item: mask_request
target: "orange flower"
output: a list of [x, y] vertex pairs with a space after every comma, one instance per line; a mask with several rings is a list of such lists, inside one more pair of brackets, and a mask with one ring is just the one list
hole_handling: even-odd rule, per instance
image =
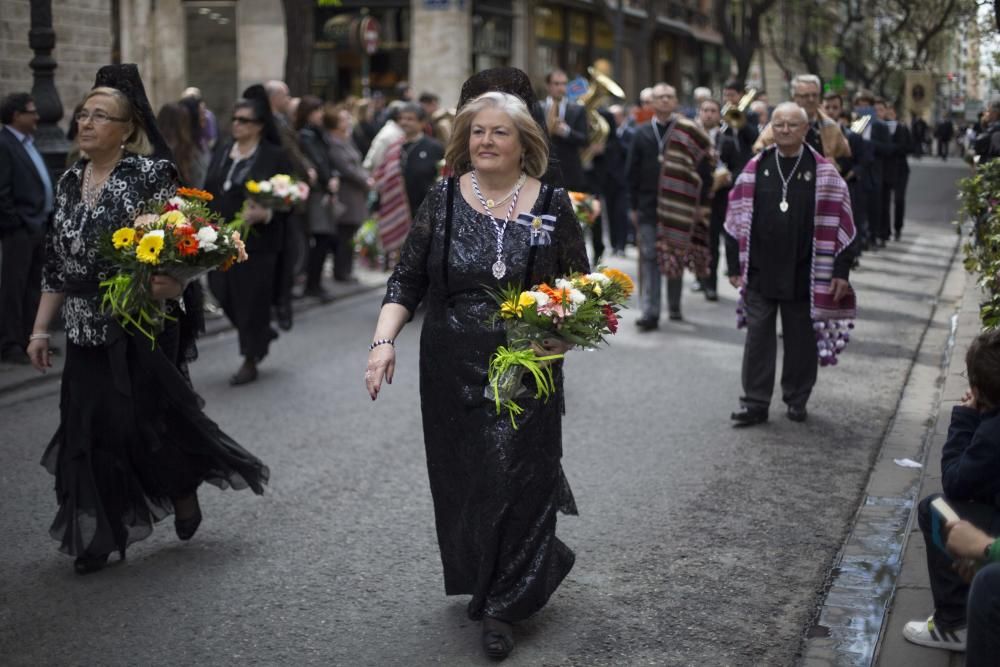
[[538, 286], [537, 290], [547, 295], [553, 304], [564, 305], [569, 302], [569, 295], [568, 290], [560, 290], [552, 287], [545, 283]]
[[625, 273], [619, 270], [612, 268], [605, 268], [601, 272], [621, 287], [626, 297], [630, 296], [633, 292], [635, 288], [633, 280]]
[[199, 244], [197, 238], [193, 236], [184, 235], [177, 241], [176, 246], [179, 252], [183, 256], [190, 256], [195, 254], [198, 252]]
[[177, 189], [177, 195], [183, 197], [187, 197], [204, 201], [212, 201], [214, 198], [212, 194], [204, 190], [193, 188], [182, 187]]
[[573, 203], [580, 203], [587, 199], [588, 195], [582, 192], [570, 191], [569, 195]]

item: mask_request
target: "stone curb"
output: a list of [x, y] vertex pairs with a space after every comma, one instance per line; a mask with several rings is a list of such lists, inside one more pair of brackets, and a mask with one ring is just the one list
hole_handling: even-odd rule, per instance
[[[968, 327], [959, 327], [959, 308], [973, 293], [959, 257], [960, 244], [957, 238], [950, 268], [942, 281], [935, 305], [910, 369], [893, 418], [888, 426], [851, 529], [826, 583], [824, 598], [814, 625], [809, 628], [804, 638], [799, 665], [811, 667], [834, 665], [874, 666], [902, 566], [913, 512], [927, 467], [927, 462], [957, 335], [972, 337]], [[922, 468], [906, 468], [894, 462], [898, 459], [908, 459], [921, 463]]]

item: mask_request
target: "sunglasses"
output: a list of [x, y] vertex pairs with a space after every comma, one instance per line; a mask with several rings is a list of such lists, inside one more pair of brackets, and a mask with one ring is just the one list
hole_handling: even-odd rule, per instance
[[249, 124], [258, 123], [259, 121], [253, 118], [242, 116], [233, 116], [231, 120], [235, 123], [242, 124]]

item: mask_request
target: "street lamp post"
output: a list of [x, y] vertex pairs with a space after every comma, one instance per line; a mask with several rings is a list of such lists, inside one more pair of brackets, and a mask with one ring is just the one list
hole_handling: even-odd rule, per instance
[[29, 33], [29, 45], [35, 54], [29, 65], [32, 70], [33, 77], [32, 96], [39, 114], [39, 121], [35, 136], [35, 144], [44, 159], [53, 177], [53, 183], [64, 169], [69, 143], [58, 124], [63, 116], [63, 107], [54, 80], [54, 74], [57, 64], [52, 55], [56, 39], [55, 32], [52, 26], [52, 13], [51, 0], [31, 0], [31, 21]]

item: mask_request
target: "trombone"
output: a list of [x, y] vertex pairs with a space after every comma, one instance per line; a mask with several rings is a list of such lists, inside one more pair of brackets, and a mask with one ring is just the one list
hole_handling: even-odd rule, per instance
[[726, 103], [721, 110], [721, 115], [725, 124], [738, 130], [745, 126], [747, 121], [746, 110], [755, 99], [758, 91], [754, 88], [750, 88], [736, 104]]

